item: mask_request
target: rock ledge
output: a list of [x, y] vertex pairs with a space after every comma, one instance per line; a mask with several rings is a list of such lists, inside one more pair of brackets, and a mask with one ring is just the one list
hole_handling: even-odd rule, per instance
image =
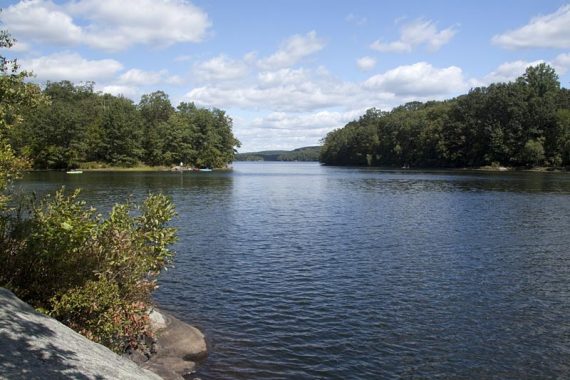
[[106, 347], [91, 341], [55, 320], [35, 311], [31, 306], [23, 302], [7, 289], [0, 288], [0, 357], [0, 379], [67, 379], [71, 378], [81, 380], [94, 379], [125, 379], [160, 380], [159, 375], [139, 367], [133, 362], [114, 353]]

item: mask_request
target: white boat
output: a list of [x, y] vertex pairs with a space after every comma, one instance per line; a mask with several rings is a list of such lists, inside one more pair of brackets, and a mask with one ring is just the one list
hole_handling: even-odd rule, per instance
[[70, 170], [65, 173], [69, 174], [81, 174], [84, 172], [81, 170]]
[[200, 172], [212, 172], [212, 169], [208, 168], [203, 168], [205, 169], [199, 169]]

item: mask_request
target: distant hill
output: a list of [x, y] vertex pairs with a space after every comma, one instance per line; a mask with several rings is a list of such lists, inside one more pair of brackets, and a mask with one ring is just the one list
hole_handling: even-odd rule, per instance
[[303, 147], [290, 151], [282, 150], [238, 153], [235, 157], [235, 161], [319, 161], [320, 146], [311, 146], [309, 147]]

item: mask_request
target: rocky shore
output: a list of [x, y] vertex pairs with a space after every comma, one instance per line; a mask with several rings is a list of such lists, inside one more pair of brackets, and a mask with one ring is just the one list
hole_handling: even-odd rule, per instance
[[156, 332], [156, 338], [152, 345], [153, 348], [150, 357], [135, 352], [128, 355], [129, 359], [140, 365], [141, 367], [149, 370], [159, 375], [166, 380], [181, 380], [190, 375], [195, 371], [197, 361], [204, 359], [207, 355], [207, 348], [204, 335], [198, 329], [183, 322], [171, 315], [155, 308], [150, 314], [150, 316], [153, 328]]
[[0, 288], [0, 357], [0, 379], [81, 379], [140, 379], [144, 380], [173, 379], [183, 379], [195, 371], [196, 361], [208, 355], [204, 335], [195, 328], [162, 311], [154, 310], [150, 315], [157, 333], [152, 356], [134, 355], [119, 356], [107, 348], [91, 341], [55, 320], [35, 311], [31, 306], [23, 302], [7, 289]]

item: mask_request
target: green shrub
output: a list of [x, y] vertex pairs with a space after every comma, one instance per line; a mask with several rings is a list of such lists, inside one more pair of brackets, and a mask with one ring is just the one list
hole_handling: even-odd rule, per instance
[[162, 195], [150, 195], [139, 208], [131, 203], [115, 205], [106, 219], [78, 199], [79, 191], [66, 196], [63, 190], [31, 206], [27, 218], [17, 218], [10, 222], [4, 222], [4, 231], [0, 259], [4, 264], [0, 270], [0, 284], [11, 288], [18, 296], [92, 339], [120, 352], [129, 347], [135, 347], [149, 332], [146, 311], [150, 305], [152, 292], [156, 287], [156, 280], [160, 272], [169, 262], [173, 255], [169, 247], [175, 241], [176, 230], [166, 225], [175, 214], [173, 205], [168, 198]]

